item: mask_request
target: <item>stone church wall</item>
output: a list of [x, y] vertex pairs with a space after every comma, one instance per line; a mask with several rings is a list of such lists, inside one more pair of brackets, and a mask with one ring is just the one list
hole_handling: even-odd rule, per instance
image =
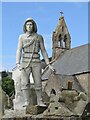
[[90, 79], [90, 73], [84, 73], [86, 74], [81, 74], [75, 75], [78, 80], [85, 91], [87, 94], [88, 92], [88, 86], [89, 88], [88, 83]]

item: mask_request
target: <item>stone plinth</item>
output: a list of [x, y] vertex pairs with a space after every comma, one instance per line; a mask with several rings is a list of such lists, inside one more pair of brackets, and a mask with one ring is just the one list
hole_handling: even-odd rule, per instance
[[74, 115], [66, 117], [64, 116], [54, 116], [56, 115], [52, 116], [45, 116], [42, 114], [35, 115], [25, 114], [25, 111], [20, 111], [16, 110], [18, 111], [11, 110], [9, 112], [8, 110], [5, 114], [0, 120], [90, 120], [90, 116], [83, 118], [85, 117], [81, 118], [79, 117], [81, 116], [72, 116]]
[[90, 117], [83, 118], [77, 117], [71, 116], [73, 117], [57, 117], [53, 116], [49, 117], [45, 117], [31, 116], [26, 116], [24, 117], [20, 118], [22, 117], [14, 118], [1, 118], [1, 120], [90, 120]]
[[18, 111], [11, 110], [4, 113], [6, 114], [1, 118], [0, 119], [1, 120], [90, 120], [90, 116], [81, 118], [80, 116], [74, 116], [74, 115], [66, 117], [67, 116], [56, 116], [54, 115], [50, 116], [46, 116], [42, 114], [35, 115], [25, 114], [25, 111], [20, 111], [16, 110]]

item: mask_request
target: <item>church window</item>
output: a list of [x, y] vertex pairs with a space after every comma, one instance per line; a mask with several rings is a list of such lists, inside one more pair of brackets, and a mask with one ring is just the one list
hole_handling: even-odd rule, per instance
[[59, 46], [60, 48], [62, 44], [61, 41], [62, 40], [61, 33], [58, 38]]
[[64, 32], [64, 26], [62, 26], [62, 32]]
[[67, 38], [67, 35], [65, 33], [64, 39], [65, 45], [65, 49], [67, 46], [66, 42]]

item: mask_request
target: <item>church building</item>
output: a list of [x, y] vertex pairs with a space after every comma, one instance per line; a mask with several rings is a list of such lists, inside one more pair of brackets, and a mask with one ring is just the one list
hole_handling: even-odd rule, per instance
[[[68, 81], [72, 81], [72, 89], [75, 89], [82, 92], [86, 93], [88, 95], [88, 99], [90, 102], [90, 86], [89, 88], [90, 82], [90, 69], [88, 65], [89, 60], [90, 56], [88, 48], [90, 47], [90, 45], [89, 43], [84, 45], [78, 46], [74, 48], [71, 48], [71, 37], [65, 21], [64, 16], [61, 16], [59, 20], [56, 28], [54, 32], [53, 31], [52, 40], [52, 59], [51, 63], [53, 67], [54, 67], [56, 71], [56, 75], [62, 86], [65, 90], [67, 87], [67, 85]], [[46, 69], [45, 69], [42, 75], [42, 80], [43, 88], [45, 84], [46, 86], [47, 81], [49, 78], [51, 74], [51, 72], [49, 68], [48, 68]], [[56, 86], [57, 88], [59, 84], [57, 84]], [[50, 87], [46, 89], [49, 89], [50, 91]], [[55, 84], [54, 81], [53, 84]]]

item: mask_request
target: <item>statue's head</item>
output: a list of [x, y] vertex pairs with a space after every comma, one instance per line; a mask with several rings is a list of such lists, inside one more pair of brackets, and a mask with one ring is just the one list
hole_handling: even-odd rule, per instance
[[37, 27], [36, 23], [32, 18], [28, 18], [28, 20], [27, 18], [24, 24], [23, 29], [24, 33], [28, 32], [27, 31], [26, 26], [27, 22], [31, 22], [33, 25], [33, 32], [36, 33], [37, 31]]

